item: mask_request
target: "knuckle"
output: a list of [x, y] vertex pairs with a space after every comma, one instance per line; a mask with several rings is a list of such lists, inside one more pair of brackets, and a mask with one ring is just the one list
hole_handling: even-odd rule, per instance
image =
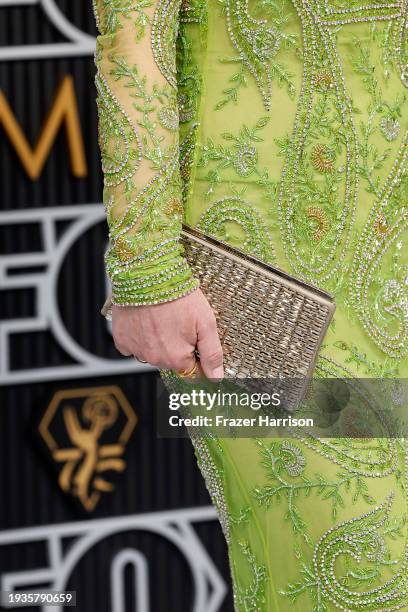
[[141, 357], [150, 364], [154, 365], [159, 363], [160, 362], [160, 358], [159, 354], [155, 351], [151, 350], [146, 350], [148, 351], [144, 351], [142, 355], [138, 355]]
[[222, 365], [223, 363], [223, 353], [221, 349], [216, 349], [218, 350], [214, 351], [204, 357], [206, 358], [202, 359], [211, 367], [218, 367]]
[[217, 328], [217, 324], [216, 320], [215, 315], [211, 314], [203, 323], [203, 330], [206, 332], [212, 332], [216, 330]]
[[217, 323], [215, 314], [213, 310], [211, 309], [209, 312], [207, 319], [208, 324], [211, 326], [215, 326]]
[[187, 369], [191, 366], [192, 362], [193, 361], [191, 356], [188, 357], [184, 356], [176, 356], [178, 357], [173, 357], [169, 362], [169, 367], [172, 369], [179, 370], [183, 370]]

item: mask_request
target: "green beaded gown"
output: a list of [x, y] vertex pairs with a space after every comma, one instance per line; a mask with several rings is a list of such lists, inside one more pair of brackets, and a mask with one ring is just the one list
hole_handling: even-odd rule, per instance
[[[408, 378], [408, 267], [407, 244], [408, 194], [407, 166], [408, 148], [408, 0], [258, 0], [94, 0], [99, 33], [95, 58], [100, 144], [104, 177], [104, 201], [110, 232], [106, 264], [116, 305], [151, 304], [177, 299], [197, 288], [178, 241], [182, 219], [331, 292], [338, 307], [317, 360], [316, 373], [320, 377]], [[193, 440], [197, 457], [227, 539], [236, 611], [408, 610], [408, 557], [407, 520], [408, 446], [402, 438], [238, 438]], [[346, 410], [340, 418], [354, 422]]]

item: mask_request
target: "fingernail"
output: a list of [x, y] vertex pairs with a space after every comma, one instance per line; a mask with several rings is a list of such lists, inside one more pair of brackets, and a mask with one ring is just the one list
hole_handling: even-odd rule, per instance
[[211, 378], [214, 379], [221, 380], [224, 376], [224, 370], [222, 366], [216, 368], [212, 371]]

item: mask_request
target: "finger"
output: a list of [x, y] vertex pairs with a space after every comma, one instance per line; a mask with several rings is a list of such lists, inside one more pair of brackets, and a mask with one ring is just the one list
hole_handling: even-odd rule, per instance
[[136, 361], [137, 361], [142, 364], [147, 364], [148, 362], [140, 357], [140, 356], [133, 355]]
[[121, 329], [113, 329], [113, 339], [115, 347], [118, 351], [118, 352], [124, 356], [129, 356], [133, 355], [133, 351], [128, 338]]
[[190, 354], [187, 362], [186, 359], [181, 360], [176, 360], [176, 361], [173, 367], [181, 377], [186, 378], [190, 378], [194, 376], [196, 371], [198, 367], [198, 361], [195, 354]]
[[133, 354], [134, 358], [143, 364], [148, 364], [156, 368], [161, 369], [169, 369], [169, 366], [161, 359], [160, 355], [156, 352], [145, 352], [141, 351], [138, 355]]
[[207, 378], [216, 379], [221, 379], [224, 377], [223, 358], [223, 353], [221, 343], [218, 334], [215, 318], [214, 321], [202, 326], [198, 328], [198, 337], [197, 346], [200, 356], [200, 362], [202, 370]]
[[182, 372], [182, 371], [187, 372], [194, 368], [197, 359], [195, 354], [195, 350], [193, 350], [189, 346], [189, 350], [185, 351], [180, 355], [173, 355], [170, 359], [170, 364], [171, 368], [177, 371]]
[[115, 344], [115, 347], [120, 354], [127, 357], [132, 356], [132, 352], [131, 352], [123, 347], [118, 345], [119, 344]]
[[200, 361], [198, 359], [197, 368], [193, 375], [189, 377], [182, 379], [186, 382], [188, 382], [193, 383], [197, 381], [197, 379], [201, 379], [206, 376], [205, 375], [202, 369]]

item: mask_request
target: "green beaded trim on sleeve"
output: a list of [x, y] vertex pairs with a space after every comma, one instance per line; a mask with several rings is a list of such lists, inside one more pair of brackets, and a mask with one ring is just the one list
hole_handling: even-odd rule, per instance
[[107, 263], [112, 283], [112, 303], [119, 306], [142, 305], [151, 305], [174, 300], [189, 294], [199, 286], [199, 281], [194, 278], [185, 258], [181, 254], [181, 247], [178, 245], [174, 256], [169, 256], [168, 252], [163, 253], [159, 251], [158, 257], [146, 263], [133, 264], [127, 268], [115, 268], [114, 261], [112, 267]]

